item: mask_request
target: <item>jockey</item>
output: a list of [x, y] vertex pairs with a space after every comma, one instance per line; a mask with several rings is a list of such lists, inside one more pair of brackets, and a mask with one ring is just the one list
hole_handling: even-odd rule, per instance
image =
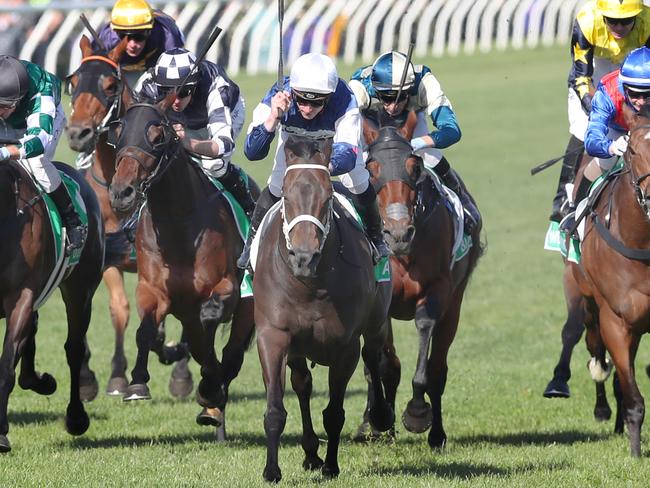
[[[117, 0], [111, 12], [111, 21], [100, 29], [98, 36], [108, 50], [113, 49], [124, 37], [128, 38], [126, 49], [119, 63], [124, 72], [137, 72], [138, 75], [145, 70], [154, 66], [160, 54], [164, 51], [184, 46], [185, 38], [173, 19], [159, 10], [153, 10], [146, 0]], [[98, 49], [97, 43], [93, 42], [93, 50]]]
[[374, 189], [369, 183], [369, 176], [359, 149], [361, 134], [361, 119], [354, 95], [345, 81], [338, 77], [336, 67], [330, 58], [323, 54], [308, 53], [299, 57], [292, 67], [290, 76], [284, 78], [282, 91], [275, 84], [254, 110], [253, 119], [249, 126], [244, 151], [250, 161], [260, 160], [267, 156], [279, 125], [280, 133], [271, 174], [268, 180], [268, 186], [262, 192], [256, 206], [245, 248], [238, 261], [238, 266], [243, 269], [249, 265], [250, 246], [263, 217], [273, 204], [280, 199], [286, 166], [284, 150], [284, 143], [289, 133], [308, 134], [325, 133], [334, 134], [330, 167], [332, 176], [339, 176], [342, 183], [354, 196], [354, 204], [364, 218], [367, 235], [381, 258], [389, 255], [389, 250], [383, 238], [382, 223]]
[[[591, 184], [604, 172], [611, 170], [618, 158], [626, 152], [628, 143], [627, 133], [629, 129], [623, 117], [623, 105], [627, 104], [637, 112], [647, 103], [650, 107], [650, 49], [645, 46], [634, 50], [627, 56], [620, 70], [613, 71], [603, 77], [593, 98], [589, 120], [585, 137], [585, 147], [589, 155], [594, 157], [585, 168], [584, 174], [576, 191], [575, 203], [572, 208], [587, 196]], [[562, 226], [566, 229], [574, 222], [568, 222]]]
[[10, 128], [22, 135], [19, 140], [20, 144], [8, 144], [0, 147], [0, 161], [16, 160], [34, 179], [52, 199], [58, 208], [67, 231], [69, 243], [66, 249], [67, 254], [83, 246], [86, 230], [74, 208], [72, 201], [58, 171], [52, 162], [57, 145], [66, 121], [64, 110], [61, 103], [61, 85], [58, 78], [35, 64], [6, 55], [0, 55], [0, 118]]
[[562, 207], [567, 199], [566, 185], [573, 183], [577, 163], [581, 160], [585, 135], [595, 87], [604, 75], [618, 68], [627, 54], [633, 49], [649, 44], [650, 30], [650, 12], [641, 0], [589, 0], [579, 11], [574, 22], [571, 45], [572, 65], [568, 80], [568, 112], [571, 137], [566, 151], [550, 218], [551, 221], [559, 222], [563, 215]]
[[[441, 150], [454, 144], [460, 140], [461, 132], [450, 102], [444, 94], [438, 81], [427, 66], [409, 64], [399, 100], [396, 100], [407, 57], [400, 52], [392, 51], [380, 55], [373, 64], [359, 69], [352, 76], [350, 86], [356, 96], [360, 109], [365, 116], [382, 108], [391, 117], [398, 117], [411, 109], [417, 113], [417, 122], [411, 143], [414, 152], [422, 158], [424, 165], [435, 171], [445, 185], [458, 195], [465, 209], [465, 232], [470, 233], [478, 218], [478, 211]], [[428, 113], [435, 127], [434, 131], [429, 131], [426, 118]]]
[[235, 141], [242, 129], [245, 116], [244, 100], [237, 85], [227, 75], [222, 67], [204, 59], [196, 70], [196, 58], [194, 54], [182, 48], [175, 48], [163, 53], [153, 69], [142, 75], [135, 89], [136, 94], [152, 100], [159, 100], [175, 89], [185, 81], [171, 107], [170, 117], [185, 149], [199, 157], [204, 171], [209, 175], [218, 179], [235, 198], [250, 218], [255, 207], [255, 202], [240, 168], [230, 162], [235, 146]]

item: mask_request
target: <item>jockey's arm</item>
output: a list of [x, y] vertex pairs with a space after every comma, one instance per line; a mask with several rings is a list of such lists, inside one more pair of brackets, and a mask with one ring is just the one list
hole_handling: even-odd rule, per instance
[[344, 174], [354, 169], [359, 152], [359, 143], [361, 136], [361, 117], [355, 102], [354, 104], [350, 105], [344, 115], [338, 119], [335, 125], [335, 133], [329, 167], [330, 171], [333, 176]]
[[428, 135], [431, 138], [432, 146], [440, 149], [448, 147], [459, 141], [461, 137], [461, 131], [451, 104], [445, 95], [438, 81], [431, 72], [427, 72], [423, 77], [418, 90], [418, 105], [422, 107], [426, 107], [427, 113], [429, 113], [435, 129]]
[[610, 158], [609, 147], [612, 143], [608, 136], [610, 122], [616, 117], [616, 109], [610, 97], [604, 91], [601, 85], [594, 95], [584, 142], [586, 151], [590, 156], [602, 158]]
[[244, 153], [249, 160], [254, 161], [263, 159], [267, 156], [277, 128], [280, 122], [278, 115], [278, 110], [280, 111], [280, 115], [284, 114], [288, 108], [290, 103], [290, 97], [288, 93], [284, 92], [278, 92], [275, 84], [261, 102], [257, 106], [254, 111], [252, 120], [248, 128], [244, 149]]
[[594, 89], [592, 80], [593, 72], [594, 46], [592, 37], [593, 35], [593, 26], [590, 27], [592, 20], [579, 14], [574, 23], [573, 27], [571, 43], [571, 55], [572, 65], [568, 81], [569, 86], [575, 90], [579, 97], [585, 110], [589, 111]]

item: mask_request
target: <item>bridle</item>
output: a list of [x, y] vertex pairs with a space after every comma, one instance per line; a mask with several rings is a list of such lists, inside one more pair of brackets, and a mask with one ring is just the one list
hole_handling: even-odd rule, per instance
[[[292, 251], [293, 247], [291, 244], [289, 235], [292, 229], [300, 222], [311, 222], [322, 232], [323, 236], [319, 246], [318, 252], [322, 252], [325, 242], [330, 230], [332, 220], [333, 208], [333, 197], [331, 194], [328, 200], [328, 206], [325, 223], [316, 217], [310, 214], [301, 214], [295, 217], [288, 223], [286, 219], [285, 198], [283, 194], [281, 208], [283, 223], [283, 231], [287, 250]], [[303, 163], [287, 166], [285, 172], [285, 176], [289, 171], [298, 169], [317, 170], [322, 170], [326, 172], [329, 180], [330, 172], [328, 167], [320, 164]]]
[[[627, 158], [624, 157], [624, 161], [630, 172], [631, 177], [631, 181], [636, 199], [648, 219], [650, 219], [650, 207], [649, 203], [650, 197], [641, 187], [641, 183], [645, 180], [650, 177], [650, 171], [639, 176], [636, 175], [632, 162], [633, 158], [636, 158], [636, 153], [633, 153], [628, 146], [628, 150], [626, 152]], [[641, 129], [646, 129], [650, 130], [650, 124], [643, 124], [645, 125], [640, 125], [630, 130], [630, 135], [634, 132]]]
[[[156, 105], [145, 103], [135, 103], [128, 108], [123, 119], [112, 123], [110, 129], [109, 140], [119, 124], [121, 127], [121, 132], [117, 138], [113, 137], [111, 142], [117, 150], [115, 164], [116, 172], [121, 158], [128, 157], [135, 160], [138, 164], [148, 175], [138, 184], [137, 193], [144, 197], [152, 185], [159, 180], [171, 164], [172, 159], [177, 153], [181, 145], [178, 137], [169, 120], [161, 108]], [[159, 115], [158, 119], [151, 118], [142, 129], [138, 128], [138, 133], [145, 134], [144, 143], [139, 146], [126, 144], [123, 137], [128, 133], [127, 116], [130, 111], [138, 107], [144, 107], [155, 111]], [[146, 136], [148, 130], [151, 125], [160, 125], [163, 129], [163, 141], [153, 144]], [[154, 161], [153, 165], [150, 161]]]

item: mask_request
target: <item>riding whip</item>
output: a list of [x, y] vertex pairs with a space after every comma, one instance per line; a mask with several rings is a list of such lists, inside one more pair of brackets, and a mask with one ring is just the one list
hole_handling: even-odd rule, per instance
[[177, 94], [183, 86], [184, 87], [187, 81], [194, 72], [198, 68], [205, 57], [208, 51], [216, 40], [222, 31], [222, 29], [217, 25], [216, 25], [203, 48], [198, 55], [195, 62], [194, 66], [186, 76], [176, 90]]
[[106, 47], [99, 37], [97, 33], [92, 26], [83, 12], [80, 16], [82, 22], [93, 38], [101, 50], [105, 52], [109, 52]]
[[396, 102], [400, 98], [406, 78], [408, 71], [408, 66], [410, 65], [413, 51], [415, 44], [415, 32], [416, 31], [412, 30], [407, 55], [406, 62], [402, 73], [399, 87], [396, 99]]
[[532, 176], [544, 170], [558, 162], [558, 161], [563, 159], [567, 156], [575, 155], [583, 151], [582, 147], [569, 151], [558, 157], [549, 160], [539, 165], [534, 167], [530, 170]]
[[278, 92], [282, 90], [284, 81], [283, 66], [283, 27], [284, 5], [284, 0], [278, 0], [278, 11], [279, 33], [279, 56], [278, 69], [277, 88]]

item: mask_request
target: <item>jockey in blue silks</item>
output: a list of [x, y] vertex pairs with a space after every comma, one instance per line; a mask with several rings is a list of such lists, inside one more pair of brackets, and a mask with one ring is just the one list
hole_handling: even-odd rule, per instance
[[334, 176], [339, 176], [342, 183], [353, 194], [355, 205], [364, 218], [367, 235], [381, 257], [388, 256], [389, 250], [383, 238], [382, 223], [374, 189], [369, 183], [369, 175], [360, 151], [361, 129], [361, 119], [355, 97], [346, 82], [339, 78], [333, 61], [324, 54], [309, 53], [299, 57], [293, 65], [290, 76], [284, 79], [282, 91], [274, 84], [253, 112], [253, 119], [249, 127], [244, 149], [245, 155], [252, 161], [261, 160], [267, 156], [276, 132], [279, 126], [279, 138], [272, 171], [266, 188], [261, 193], [251, 220], [251, 227], [245, 248], [237, 263], [240, 268], [247, 268], [250, 258], [250, 245], [264, 216], [271, 206], [280, 199], [286, 166], [284, 143], [289, 134], [323, 136], [334, 136], [329, 171]]
[[[621, 69], [609, 73], [602, 78], [591, 103], [591, 110], [585, 137], [585, 148], [588, 154], [594, 157], [585, 168], [583, 177], [579, 184], [574, 201], [570, 208], [575, 211], [575, 206], [587, 196], [591, 184], [604, 172], [611, 170], [618, 158], [626, 152], [628, 144], [628, 126], [623, 115], [623, 107], [625, 103], [637, 112], [650, 100], [650, 48], [642, 47], [631, 51], [624, 61]], [[562, 225], [565, 229], [573, 223], [567, 218], [567, 223]]]

